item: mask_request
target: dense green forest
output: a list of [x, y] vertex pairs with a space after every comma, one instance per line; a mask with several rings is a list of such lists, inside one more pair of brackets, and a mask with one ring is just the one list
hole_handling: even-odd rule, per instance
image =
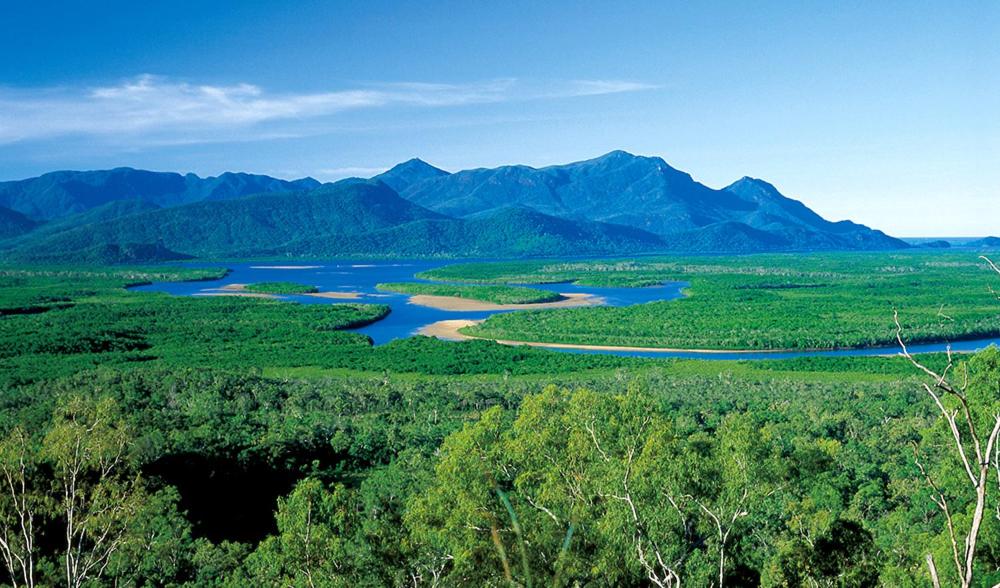
[[[419, 337], [373, 348], [367, 337], [345, 330], [386, 316], [385, 305], [306, 305], [250, 298], [182, 297], [127, 291], [124, 286], [152, 281], [218, 278], [217, 270], [152, 268], [0, 270], [0, 475], [0, 546], [9, 584], [23, 585], [208, 586], [930, 586], [929, 555], [942, 585], [992, 586], [1000, 580], [1000, 527], [995, 444], [988, 444], [1000, 398], [1000, 352], [993, 348], [974, 356], [918, 356], [930, 375], [903, 357], [819, 357], [753, 362], [666, 360], [567, 354], [481, 342], [450, 343]], [[931, 302], [921, 283], [952, 277], [952, 304], [941, 311], [959, 320], [1000, 309], [985, 287], [992, 280], [975, 260], [927, 257], [910, 287], [918, 308]], [[699, 278], [793, 283], [839, 278], [848, 262], [830, 258], [806, 274], [789, 270], [789, 258], [750, 258], [738, 265], [718, 260], [710, 271], [647, 268], [650, 280], [668, 275], [691, 282], [692, 300], [699, 299]], [[912, 267], [913, 259], [857, 258], [858, 268]], [[545, 263], [504, 267], [534, 280]], [[906, 322], [905, 287], [894, 284], [901, 318]], [[484, 267], [482, 281], [501, 281], [499, 266]]]
[[254, 293], [277, 294], [306, 294], [318, 292], [318, 288], [314, 286], [284, 281], [262, 282], [251, 284], [247, 284], [243, 290]]
[[562, 299], [561, 295], [555, 292], [524, 287], [500, 285], [489, 286], [483, 285], [462, 285], [408, 282], [382, 283], [377, 285], [377, 289], [412, 295], [448, 296], [499, 304], [528, 304], [552, 302]]
[[896, 308], [911, 343], [1000, 336], [1000, 321], [990, 289], [996, 277], [985, 263], [970, 254], [916, 253], [868, 254], [843, 254], [644, 259], [640, 261], [600, 262], [516, 262], [452, 265], [425, 273], [421, 278], [489, 283], [549, 283], [574, 281], [582, 285], [648, 287], [671, 281], [687, 282], [685, 299], [624, 307], [610, 307], [494, 315], [482, 324], [464, 329], [470, 335], [504, 340], [697, 349], [826, 349], [895, 345], [896, 336], [892, 310]]

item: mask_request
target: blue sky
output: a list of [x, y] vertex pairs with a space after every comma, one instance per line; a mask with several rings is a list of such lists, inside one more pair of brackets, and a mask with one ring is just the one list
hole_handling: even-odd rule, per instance
[[57, 169], [89, 169], [122, 166], [213, 174], [228, 170], [333, 179], [347, 175], [368, 175], [414, 156], [449, 170], [514, 163], [538, 166], [590, 158], [614, 149], [659, 156], [710, 186], [720, 187], [745, 175], [763, 178], [832, 219], [850, 218], [903, 236], [1000, 234], [1000, 42], [1000, 2], [647, 2], [269, 2], [93, 1], [7, 3], [0, 24], [0, 179], [22, 178]]

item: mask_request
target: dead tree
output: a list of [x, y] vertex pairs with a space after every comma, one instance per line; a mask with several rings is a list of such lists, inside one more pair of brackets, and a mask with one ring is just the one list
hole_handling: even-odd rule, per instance
[[[1000, 414], [993, 414], [992, 426], [987, 436], [977, 429], [967, 394], [969, 382], [967, 366], [962, 365], [961, 383], [953, 383], [949, 375], [956, 367], [950, 345], [947, 349], [947, 364], [940, 374], [919, 362], [909, 351], [903, 339], [903, 331], [897, 312], [893, 311], [897, 341], [901, 348], [901, 355], [919, 370], [931, 378], [933, 382], [921, 384], [943, 417], [954, 442], [954, 448], [963, 470], [963, 479], [967, 479], [966, 491], [968, 498], [974, 502], [973, 514], [967, 529], [963, 531], [956, 528], [952, 509], [947, 495], [920, 461], [919, 454], [915, 449], [914, 462], [932, 493], [932, 500], [944, 516], [951, 548], [952, 562], [962, 588], [969, 588], [973, 583], [976, 548], [984, 517], [987, 494], [987, 484], [991, 469], [996, 470], [997, 481], [1000, 486], [1000, 473], [997, 440], [1000, 433]], [[926, 559], [933, 586], [939, 588], [940, 584], [937, 568], [932, 554], [927, 554]], [[983, 260], [1000, 275], [1000, 268], [984, 255]], [[958, 407], [950, 408], [946, 406], [946, 398], [953, 398]]]

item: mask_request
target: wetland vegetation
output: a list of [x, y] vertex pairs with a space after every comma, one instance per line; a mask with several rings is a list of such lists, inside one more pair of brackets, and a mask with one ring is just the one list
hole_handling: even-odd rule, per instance
[[[23, 492], [0, 492], [0, 530], [9, 538], [25, 505], [36, 525], [30, 549], [13, 540], [17, 554], [31, 553], [36, 583], [57, 583], [64, 575], [66, 513], [64, 468], [82, 442], [87, 485], [75, 507], [114, 539], [84, 539], [73, 556], [108, 562], [88, 573], [95, 586], [115, 577], [119, 585], [219, 586], [528, 585], [639, 586], [682, 579], [686, 585], [841, 586], [922, 586], [928, 584], [927, 555], [933, 556], [944, 583], [956, 581], [946, 517], [935, 503], [945, 497], [958, 534], [968, 533], [978, 502], [968, 491], [951, 431], [922, 384], [935, 384], [903, 357], [812, 357], [759, 361], [664, 360], [564, 353], [478, 341], [450, 343], [418, 336], [378, 346], [349, 329], [387, 316], [382, 304], [301, 304], [256, 298], [172, 296], [124, 289], [140, 282], [221, 278], [221, 269], [6, 267], [0, 274], [0, 470], [25, 484]], [[996, 315], [1000, 305], [987, 294], [991, 275], [974, 258], [885, 256], [856, 259], [854, 278], [848, 260], [775, 258], [491, 265], [437, 270], [434, 275], [491, 282], [580, 280], [594, 283], [689, 280], [690, 298], [643, 306], [663, 310], [697, 301], [720, 310], [741, 296], [742, 311], [756, 317], [755, 306], [792, 309], [825, 295], [831, 313], [849, 296], [867, 292], [861, 274], [875, 276], [875, 302], [856, 299], [854, 319], [816, 323], [825, 336], [841, 336], [883, 305], [926, 318], [936, 300], [927, 282], [951, 302], [935, 309], [959, 324]], [[1000, 383], [1000, 352], [992, 349], [971, 357], [920, 356], [927, 369], [969, 374], [964, 394], [979, 429], [989, 429]], [[1000, 582], [1000, 526], [988, 516], [977, 539], [975, 586]], [[579, 316], [616, 330], [607, 308], [587, 308]], [[772, 341], [795, 341], [800, 332], [769, 323]], [[720, 328], [724, 317], [689, 325], [688, 333]], [[1000, 491], [991, 485], [984, 504], [991, 513]], [[111, 471], [99, 465], [111, 455], [121, 455]], [[945, 407], [961, 406], [958, 396], [946, 395]], [[907, 336], [922, 323], [908, 318]]]
[[282, 295], [307, 294], [317, 293], [319, 291], [317, 287], [293, 282], [283, 282], [263, 282], [246, 285], [243, 289], [248, 292], [269, 294]]
[[499, 304], [533, 304], [559, 301], [563, 298], [559, 293], [531, 288], [502, 285], [460, 285], [431, 283], [407, 282], [380, 283], [376, 287], [381, 290], [413, 295], [446, 296]]
[[476, 337], [520, 341], [692, 349], [827, 349], [893, 346], [897, 342], [892, 310], [897, 309], [910, 343], [997, 337], [1000, 333], [1000, 322], [990, 288], [996, 284], [996, 276], [985, 263], [972, 254], [872, 253], [729, 257], [674, 258], [566, 263], [539, 261], [486, 264], [458, 264], [423, 273], [421, 278], [482, 283], [548, 283], [572, 281], [583, 285], [649, 287], [668, 281], [688, 281], [685, 299], [624, 307], [609, 307], [498, 315], [462, 331]]

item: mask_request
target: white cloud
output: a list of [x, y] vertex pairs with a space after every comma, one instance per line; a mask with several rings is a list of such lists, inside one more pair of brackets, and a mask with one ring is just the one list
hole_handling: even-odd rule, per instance
[[655, 89], [660, 86], [642, 83], [617, 80], [576, 80], [571, 83], [572, 96], [589, 96], [641, 91]]
[[[526, 84], [514, 79], [500, 79], [467, 84], [403, 83], [371, 84], [358, 88], [315, 93], [271, 93], [253, 84], [201, 85], [150, 75], [143, 75], [112, 86], [83, 89], [53, 88], [8, 90], [0, 89], [0, 143], [76, 135], [123, 139], [148, 144], [218, 141], [221, 132], [247, 131], [264, 125], [316, 119], [358, 110], [402, 106], [435, 108], [529, 100], [565, 98], [646, 90], [655, 86], [635, 82], [606, 80], [579, 80], [538, 85]], [[267, 136], [290, 136], [295, 134], [269, 128]]]

